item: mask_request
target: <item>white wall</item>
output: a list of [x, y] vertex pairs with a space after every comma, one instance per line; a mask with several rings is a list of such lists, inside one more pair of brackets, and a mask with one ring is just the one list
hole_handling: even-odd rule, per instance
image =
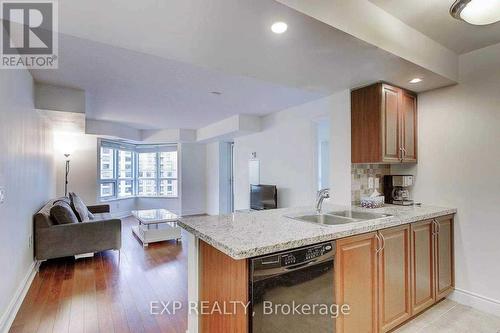
[[50, 110], [80, 113], [85, 113], [86, 109], [85, 91], [83, 90], [66, 87], [56, 86], [43, 83], [35, 83], [35, 108], [43, 110]]
[[182, 215], [187, 215], [204, 214], [206, 211], [206, 201], [205, 197], [206, 193], [206, 182], [205, 178], [206, 174], [206, 148], [204, 144], [187, 143], [183, 143], [180, 148], [181, 154], [181, 195]]
[[318, 180], [317, 189], [319, 190], [324, 188], [329, 187], [330, 183], [329, 179], [330, 171], [330, 143], [329, 145], [330, 137], [330, 123], [331, 123], [330, 119], [325, 119], [318, 122], [316, 126], [317, 132], [317, 150], [318, 154], [317, 159], [318, 159], [317, 166]]
[[65, 158], [64, 154], [67, 147], [71, 149], [68, 191], [72, 191], [77, 192], [87, 204], [96, 204], [97, 202], [97, 142], [97, 137], [91, 135], [56, 132], [54, 135], [54, 156], [56, 164], [56, 192], [57, 196], [64, 196], [64, 190]]
[[[248, 162], [251, 157], [252, 152], [256, 152], [260, 163], [260, 183], [265, 184], [275, 184], [278, 188], [278, 207], [285, 207], [311, 205], [314, 203], [317, 184], [317, 155], [316, 120], [330, 117], [331, 121], [331, 166], [330, 179], [333, 201], [341, 203], [350, 203], [350, 116], [349, 91], [344, 91], [328, 97], [264, 117], [262, 121], [262, 132], [235, 139], [235, 209], [249, 209], [249, 181]], [[344, 197], [348, 198], [347, 202]]]
[[32, 235], [32, 217], [54, 194], [54, 178], [51, 131], [46, 126], [34, 108], [33, 79], [27, 70], [0, 70], [0, 186], [6, 189], [6, 201], [0, 205], [0, 265], [3, 269], [0, 279], [0, 332], [5, 329], [7, 317], [13, 309], [13, 298], [17, 296], [34, 263], [32, 246], [30, 247], [29, 240]]
[[[458, 209], [455, 232], [456, 266], [456, 286], [458, 291], [452, 296], [456, 299], [496, 313], [500, 315], [500, 290], [498, 284], [500, 273], [500, 177], [500, 44], [463, 55], [460, 60], [460, 85], [437, 90], [419, 95], [419, 162], [417, 166], [403, 171], [415, 173], [416, 177], [414, 192], [416, 200], [426, 203], [454, 207]], [[490, 298], [492, 302], [471, 295], [471, 293]], [[402, 171], [395, 168], [393, 172]]]
[[346, 90], [337, 93], [324, 100], [323, 99], [324, 107], [330, 111], [331, 119], [331, 124], [330, 128], [331, 134], [330, 147], [330, 190], [331, 202], [336, 204], [347, 205], [351, 205], [351, 120], [350, 91]]

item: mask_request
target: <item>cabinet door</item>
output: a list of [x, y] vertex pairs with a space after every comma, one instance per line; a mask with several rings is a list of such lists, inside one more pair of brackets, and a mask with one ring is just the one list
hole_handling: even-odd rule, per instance
[[379, 234], [382, 239], [383, 249], [379, 253], [378, 279], [379, 287], [379, 320], [380, 332], [387, 332], [405, 321], [411, 317], [410, 274], [411, 261], [410, 250], [410, 225], [380, 230]]
[[435, 261], [436, 263], [435, 267], [436, 271], [436, 300], [439, 300], [447, 296], [454, 288], [454, 264], [453, 221], [452, 217], [437, 218], [437, 227], [435, 247], [436, 251]]
[[402, 153], [403, 162], [417, 162], [417, 96], [403, 90], [402, 89], [400, 109], [401, 115], [401, 137], [402, 139], [401, 146], [403, 150]]
[[400, 135], [399, 94], [400, 89], [386, 85], [382, 85], [382, 146], [383, 162], [399, 162], [401, 155]]
[[434, 224], [432, 220], [412, 224], [411, 229], [411, 263], [412, 261], [411, 275], [412, 312], [414, 315], [426, 309], [434, 303], [435, 274], [434, 273]]
[[377, 233], [376, 232], [350, 237], [337, 241], [337, 248], [335, 268], [335, 278], [336, 304], [340, 305], [347, 304], [350, 306], [350, 314], [345, 316], [340, 315], [336, 321], [336, 333], [372, 333], [377, 332], [377, 255], [376, 250], [379, 245], [377, 239]]
[[[200, 301], [206, 302], [207, 308], [211, 309], [215, 303], [222, 307], [224, 302], [240, 302], [246, 305], [249, 301], [248, 286], [249, 277], [248, 260], [235, 260], [221, 252], [205, 242], [200, 241], [199, 257], [200, 261], [199, 291]], [[209, 314], [200, 314], [200, 332], [207, 333], [232, 332], [233, 333], [248, 333], [249, 321], [247, 314], [242, 307], [238, 307], [235, 314], [231, 315], [225, 315], [221, 312], [217, 312]]]

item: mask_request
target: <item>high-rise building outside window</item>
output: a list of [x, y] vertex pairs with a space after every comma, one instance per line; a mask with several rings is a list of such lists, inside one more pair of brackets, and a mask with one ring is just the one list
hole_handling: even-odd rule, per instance
[[178, 154], [176, 145], [159, 145], [151, 146], [126, 144], [105, 140], [100, 140], [100, 147], [98, 151], [99, 165], [99, 195], [102, 200], [106, 200], [138, 196], [151, 197], [169, 197], [173, 198], [178, 196]]

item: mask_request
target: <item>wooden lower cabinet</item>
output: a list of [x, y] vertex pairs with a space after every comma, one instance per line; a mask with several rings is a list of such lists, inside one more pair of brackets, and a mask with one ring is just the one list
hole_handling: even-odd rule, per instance
[[[346, 304], [350, 306], [350, 314], [345, 316], [339, 315], [334, 324], [336, 333], [368, 333], [389, 332], [448, 295], [454, 287], [453, 215], [381, 230], [337, 240], [334, 271], [335, 301], [338, 306]], [[217, 301], [240, 301], [246, 304], [249, 299], [248, 283], [249, 279], [248, 260], [234, 260], [206, 243], [200, 241], [200, 300], [212, 302]], [[213, 315], [200, 316], [200, 332], [205, 333], [229, 332], [234, 333], [249, 333], [249, 317], [242, 311], [235, 316]]]
[[379, 310], [378, 309], [379, 332], [387, 332], [409, 319], [412, 315], [411, 308], [410, 277], [411, 256], [410, 255], [410, 225], [386, 229], [379, 231], [379, 235], [382, 241], [382, 249], [379, 253], [378, 258]]
[[423, 221], [338, 240], [335, 267], [335, 283], [336, 301], [337, 305], [350, 304], [352, 314], [336, 319], [336, 333], [381, 332], [389, 332], [431, 306], [449, 294], [454, 289], [453, 224], [453, 215], [431, 220]]
[[[221, 252], [205, 242], [200, 241], [200, 301], [209, 301], [209, 306], [212, 307], [213, 302], [225, 302], [239, 301], [246, 305], [249, 299], [248, 286], [249, 277], [247, 260], [235, 260]], [[219, 333], [223, 332], [240, 333], [248, 333], [249, 318], [240, 306], [236, 315], [213, 314], [200, 316], [200, 333]]]
[[426, 309], [435, 302], [434, 292], [435, 288], [434, 242], [434, 224], [432, 220], [415, 223], [411, 225], [411, 264], [412, 272], [411, 276], [412, 312], [416, 314]]
[[443, 217], [435, 220], [435, 225], [436, 229], [435, 236], [435, 261], [436, 283], [435, 288], [436, 296], [435, 294], [436, 302], [446, 297], [454, 288], [454, 248], [453, 241], [454, 237], [453, 230], [453, 217]]
[[369, 333], [376, 332], [378, 328], [377, 317], [377, 312], [378, 302], [377, 297], [378, 293], [377, 272], [378, 263], [376, 251], [379, 245], [377, 232], [370, 233], [338, 240], [336, 244], [337, 247], [335, 260], [335, 279], [336, 305], [348, 304], [351, 311], [349, 315], [344, 316], [340, 315], [336, 321], [336, 333], [350, 332], [363, 333]]

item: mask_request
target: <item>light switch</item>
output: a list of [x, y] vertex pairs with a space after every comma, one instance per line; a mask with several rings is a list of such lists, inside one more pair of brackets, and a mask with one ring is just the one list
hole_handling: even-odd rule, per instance
[[368, 187], [369, 189], [373, 189], [374, 187], [374, 179], [373, 177], [369, 177], [368, 180]]
[[0, 186], [0, 204], [3, 204], [5, 202], [6, 196], [6, 191], [4, 187], [2, 186]]

